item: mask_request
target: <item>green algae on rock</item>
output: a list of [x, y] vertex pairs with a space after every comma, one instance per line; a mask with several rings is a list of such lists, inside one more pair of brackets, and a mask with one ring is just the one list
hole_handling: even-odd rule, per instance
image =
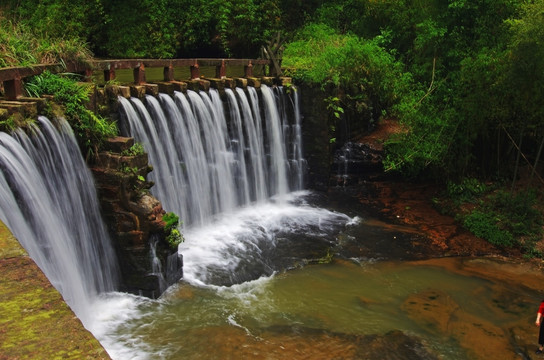
[[39, 358], [54, 359], [58, 358], [69, 359], [109, 359], [108, 354], [96, 339], [85, 329], [80, 321], [64, 301], [61, 296], [3, 223], [0, 222], [0, 293], [0, 359]]

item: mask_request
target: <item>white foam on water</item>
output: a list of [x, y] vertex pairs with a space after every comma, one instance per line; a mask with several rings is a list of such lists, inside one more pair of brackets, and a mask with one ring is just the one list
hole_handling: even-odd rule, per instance
[[145, 340], [135, 335], [134, 331], [123, 331], [123, 328], [128, 327], [130, 323], [144, 316], [148, 308], [158, 301], [142, 297], [125, 293], [113, 292], [103, 294], [94, 301], [90, 308], [94, 315], [93, 320], [89, 322], [88, 327], [89, 329], [106, 350], [112, 359], [118, 360], [125, 359], [135, 359], [140, 360], [157, 359], [156, 349], [151, 349]]
[[236, 211], [218, 216], [213, 224], [201, 227], [187, 229], [184, 234], [185, 242], [179, 245], [179, 251], [184, 255], [184, 280], [197, 286], [210, 286], [209, 275], [210, 270], [219, 268], [226, 272], [234, 272], [242, 260], [248, 256], [253, 256], [257, 259], [260, 252], [265, 248], [274, 248], [278, 233], [295, 233], [299, 232], [318, 236], [324, 235], [343, 224], [352, 224], [358, 221], [343, 214], [303, 204], [297, 204], [308, 192], [303, 191], [289, 194], [289, 201], [279, 203], [269, 202], [241, 208]]

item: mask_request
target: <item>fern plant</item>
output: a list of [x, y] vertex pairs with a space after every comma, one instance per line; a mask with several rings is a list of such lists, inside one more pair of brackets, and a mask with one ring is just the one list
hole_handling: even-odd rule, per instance
[[[116, 124], [113, 122], [96, 114], [85, 106], [89, 100], [90, 94], [93, 88], [92, 84], [81, 83], [77, 82], [78, 75], [74, 74], [53, 74], [46, 71], [41, 74], [31, 77], [25, 84], [25, 90], [30, 96], [39, 97], [45, 94], [54, 96], [54, 102], [60, 105], [67, 120], [70, 124], [74, 131], [79, 144], [83, 152], [89, 157], [96, 153], [106, 138], [114, 136], [118, 133]], [[54, 116], [60, 114], [46, 114]]]

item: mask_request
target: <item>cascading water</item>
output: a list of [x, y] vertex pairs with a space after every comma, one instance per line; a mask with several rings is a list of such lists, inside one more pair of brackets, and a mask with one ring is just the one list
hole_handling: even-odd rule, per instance
[[39, 117], [39, 126], [32, 126], [28, 135], [20, 129], [11, 135], [0, 132], [0, 219], [5, 223], [86, 326], [90, 320], [90, 304], [99, 293], [114, 290], [117, 280], [117, 272], [114, 253], [104, 224], [101, 217], [92, 176], [82, 157], [70, 127], [64, 120], [59, 120], [58, 129], [46, 118]]
[[[123, 131], [143, 144], [150, 157], [154, 169], [151, 179], [157, 184], [152, 189], [153, 194], [162, 201], [164, 209], [180, 214], [185, 224], [189, 226], [208, 223], [215, 214], [228, 212], [242, 206], [265, 201], [272, 196], [281, 198], [292, 190], [300, 190], [302, 186], [303, 161], [300, 140], [300, 115], [297, 114], [297, 123], [293, 124], [295, 131], [288, 131], [291, 125], [281, 118], [274, 91], [263, 85], [261, 89], [262, 97], [262, 111], [256, 90], [249, 87], [249, 100], [244, 89], [225, 89], [230, 122], [228, 127], [224, 114], [223, 104], [217, 91], [213, 89], [209, 93], [189, 91], [185, 94], [176, 92], [173, 99], [164, 93], [159, 96], [160, 102], [152, 96], [146, 96], [146, 106], [138, 98], [119, 99], [123, 112]], [[290, 157], [286, 148], [286, 142], [293, 145]], [[265, 127], [262, 126], [261, 111], [264, 112]], [[285, 94], [278, 92], [277, 98], [282, 98]]]
[[[327, 255], [336, 234], [348, 225], [357, 222], [346, 215], [310, 205], [313, 194], [303, 190], [305, 162], [302, 156], [301, 118], [297, 92], [292, 88], [288, 94], [282, 87], [271, 88], [263, 85], [260, 89], [226, 89], [222, 95], [217, 90], [177, 92], [172, 95], [146, 96], [144, 100], [120, 98], [120, 128], [123, 135], [133, 137], [145, 147], [154, 170], [150, 174], [155, 184], [151, 189], [153, 195], [161, 201], [164, 209], [178, 214], [183, 222], [185, 241], [178, 247], [183, 256], [183, 279], [178, 286], [189, 284], [208, 293], [194, 296], [205, 300], [210, 289], [219, 296], [226, 290], [242, 297], [274, 279], [277, 272], [296, 267], [308, 261], [317, 261]], [[154, 316], [146, 311], [156, 307], [149, 300], [120, 294], [111, 294], [96, 313], [102, 313], [96, 335], [114, 359], [184, 358], [191, 353], [191, 345], [185, 343], [185, 331], [191, 332], [192, 325], [166, 325], [171, 321], [182, 318], [197, 326], [209, 326], [208, 311], [220, 314], [219, 323], [238, 328], [237, 315], [230, 309], [219, 309], [211, 303], [211, 308], [188, 317], [175, 315], [165, 320], [151, 320], [146, 329], [164, 325], [168, 328], [154, 333], [169, 340], [157, 349], [149, 336], [122, 335], [135, 324]], [[175, 286], [166, 291], [160, 303], [168, 307], [170, 292], [175, 291]]]
[[[305, 164], [302, 154], [301, 119], [297, 92], [292, 88], [289, 95], [282, 87], [271, 88], [263, 84], [258, 92], [254, 87], [225, 89], [223, 102], [218, 91], [213, 89], [208, 92], [176, 92], [173, 97], [161, 93], [158, 99], [146, 95], [145, 104], [137, 98], [119, 99], [121, 106], [121, 128], [124, 133], [143, 143], [154, 167], [152, 180], [157, 184], [151, 190], [166, 210], [176, 212], [184, 222], [186, 243], [180, 248], [184, 255], [184, 279], [202, 284], [234, 284], [270, 275], [279, 268], [271, 263], [278, 236], [299, 232], [318, 233], [335, 221], [343, 225], [348, 218], [338, 214], [313, 212], [302, 206], [292, 206], [289, 202], [298, 201], [290, 192], [302, 189]], [[200, 238], [197, 244], [192, 243], [192, 238]]]

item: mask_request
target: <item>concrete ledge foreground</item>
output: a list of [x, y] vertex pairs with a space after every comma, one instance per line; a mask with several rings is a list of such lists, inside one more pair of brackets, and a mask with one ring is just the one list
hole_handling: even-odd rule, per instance
[[83, 325], [64, 301], [61, 295], [52, 285], [4, 224], [0, 221], [0, 360], [15, 359], [111, 359], [101, 345]]

